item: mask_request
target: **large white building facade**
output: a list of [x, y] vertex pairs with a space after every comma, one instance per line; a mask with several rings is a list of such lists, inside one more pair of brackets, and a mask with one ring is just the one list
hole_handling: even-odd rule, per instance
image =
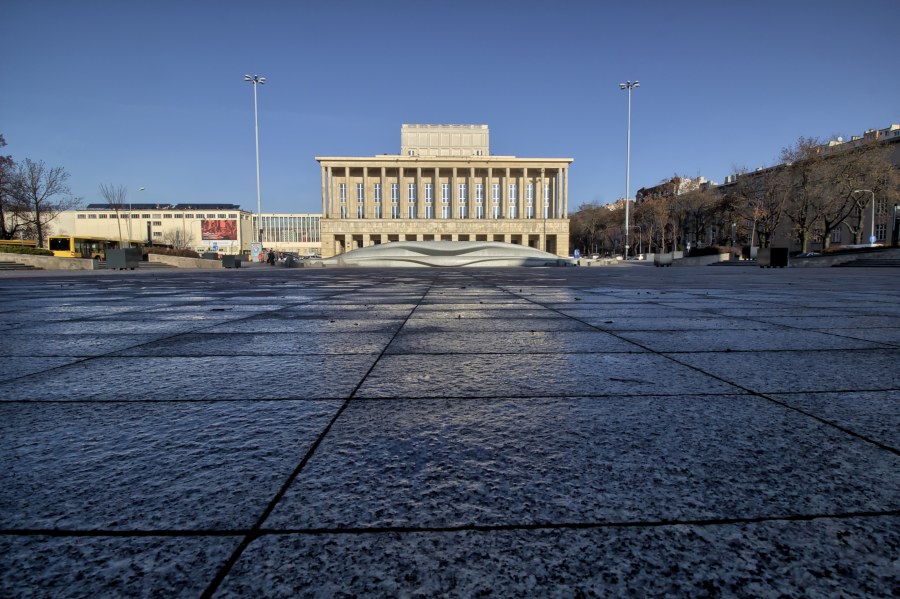
[[322, 194], [321, 246], [323, 257], [329, 257], [362, 247], [395, 241], [497, 241], [518, 244], [565, 256], [569, 251], [568, 176], [572, 158], [518, 158], [514, 156], [491, 156], [488, 125], [404, 125], [401, 130], [401, 154], [369, 157], [316, 157], [321, 166]]

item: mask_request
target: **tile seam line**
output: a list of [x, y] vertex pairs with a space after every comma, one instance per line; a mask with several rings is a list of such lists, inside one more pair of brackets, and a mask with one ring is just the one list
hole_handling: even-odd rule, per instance
[[[335, 402], [346, 401], [341, 397], [286, 397], [282, 398], [170, 399], [61, 399], [42, 400], [38, 399], [0, 399], [0, 405], [9, 404], [102, 404], [185, 404], [190, 405], [227, 403], [318, 402]], [[646, 393], [634, 393], [612, 393], [550, 394], [507, 394], [490, 396], [484, 395], [428, 395], [356, 396], [353, 401], [382, 401], [409, 400], [414, 401], [440, 399], [447, 399], [459, 401], [508, 400], [578, 399], [599, 400], [613, 398], [646, 398]], [[688, 395], [693, 398], [723, 397], [747, 398], [756, 394], [742, 391], [709, 393], [699, 391]], [[829, 392], [789, 392], [797, 394], [814, 394], [847, 392], [856, 393], [874, 393], [900, 391], [900, 389], [864, 389]], [[651, 395], [660, 398], [683, 397], [685, 394], [659, 392]]]
[[337, 421], [353, 400], [354, 396], [385, 354], [388, 348], [424, 298], [434, 283], [434, 278], [431, 283], [423, 292], [421, 298], [396, 330], [377, 358], [373, 362], [344, 401], [326, 426], [307, 450], [303, 457], [267, 505], [250, 530], [243, 537], [241, 541], [228, 558], [222, 565], [201, 595], [204, 599], [212, 597], [217, 591], [250, 544], [259, 537], [262, 526], [307, 464], [312, 458], [316, 451]]
[[[639, 347], [682, 366], [731, 386], [763, 400], [799, 414], [840, 431], [855, 438], [896, 455], [900, 456], [900, 450], [884, 444], [867, 436], [849, 429], [837, 423], [815, 415], [789, 404], [777, 400], [761, 392], [756, 391], [717, 375], [707, 372], [696, 366], [679, 361], [673, 354], [656, 351], [635, 341], [623, 337], [612, 331], [603, 331], [621, 340]], [[550, 310], [562, 314], [558, 311], [510, 291], [514, 295]], [[599, 330], [603, 330], [580, 319], [570, 316], [566, 317]], [[894, 351], [891, 349], [879, 349], [861, 351]]]
[[153, 529], [121, 530], [87, 529], [77, 530], [53, 529], [0, 529], [0, 536], [21, 537], [43, 536], [62, 538], [79, 538], [86, 537], [109, 538], [156, 537], [171, 538], [194, 537], [234, 537], [251, 535], [256, 539], [264, 536], [285, 535], [354, 535], [396, 533], [446, 533], [472, 531], [493, 532], [528, 530], [642, 528], [655, 528], [671, 526], [721, 526], [781, 522], [808, 522], [827, 519], [886, 518], [900, 517], [900, 509], [849, 512], [794, 514], [724, 518], [696, 518], [619, 521], [578, 521], [490, 524], [462, 524], [454, 526], [401, 526], [339, 527], [233, 529]]

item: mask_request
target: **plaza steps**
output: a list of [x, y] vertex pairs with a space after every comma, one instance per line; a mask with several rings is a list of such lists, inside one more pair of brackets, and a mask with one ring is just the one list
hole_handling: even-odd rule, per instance
[[[148, 270], [176, 270], [177, 267], [168, 264], [156, 262], [149, 262], [141, 261], [135, 270], [147, 271]], [[100, 261], [97, 265], [97, 270], [109, 270], [105, 261]]]
[[875, 258], [860, 258], [855, 260], [839, 264], [833, 266], [838, 267], [900, 267], [900, 259], [894, 258], [885, 258], [881, 259]]
[[0, 261], [0, 270], [9, 271], [19, 271], [38, 270], [42, 270], [40, 268], [12, 261]]
[[710, 264], [709, 266], [718, 266], [739, 267], [758, 266], [757, 260], [727, 260], [725, 261], [721, 261]]

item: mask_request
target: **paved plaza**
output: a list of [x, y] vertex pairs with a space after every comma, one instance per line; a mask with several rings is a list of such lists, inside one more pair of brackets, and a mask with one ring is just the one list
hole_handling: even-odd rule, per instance
[[887, 597], [900, 595], [900, 278], [893, 268], [816, 268], [768, 270], [750, 267], [657, 268], [634, 264], [604, 268], [416, 269], [247, 268], [210, 271], [163, 270], [13, 273], [0, 278], [0, 597], [129, 597], [732, 596]]

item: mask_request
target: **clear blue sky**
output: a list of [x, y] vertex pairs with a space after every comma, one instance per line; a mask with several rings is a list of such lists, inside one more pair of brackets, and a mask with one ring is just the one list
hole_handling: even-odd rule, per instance
[[352, 0], [171, 2], [5, 0], [0, 27], [3, 51], [0, 75], [0, 130], [9, 145], [0, 152], [67, 168], [73, 194], [96, 203], [100, 183], [126, 185], [133, 202], [225, 202], [256, 210], [252, 85], [242, 80], [245, 73], [264, 75], [268, 82], [258, 89], [263, 212], [320, 212], [320, 172], [314, 156], [364, 156], [399, 152], [401, 123], [481, 123], [490, 125], [492, 154], [572, 158], [570, 205], [611, 202], [624, 195], [627, 98], [618, 83], [636, 79], [642, 84], [632, 95], [631, 192], [676, 174], [722, 181], [734, 166], [754, 167], [772, 164], [781, 148], [804, 136], [850, 135], [900, 122], [899, 0], [711, 2], [491, 1], [389, 1]]

